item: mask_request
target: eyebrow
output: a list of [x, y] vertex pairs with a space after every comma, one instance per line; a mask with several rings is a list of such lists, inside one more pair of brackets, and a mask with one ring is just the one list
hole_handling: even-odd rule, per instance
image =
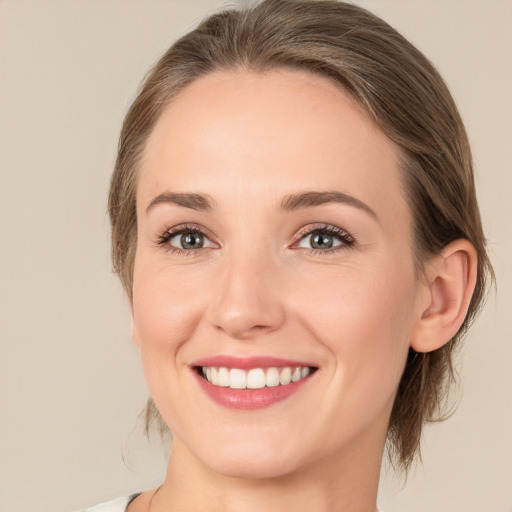
[[209, 197], [205, 195], [194, 193], [184, 193], [164, 192], [153, 199], [146, 208], [146, 212], [147, 212], [159, 204], [172, 204], [188, 208], [199, 211], [210, 211], [213, 207], [213, 200]]
[[340, 203], [355, 207], [364, 211], [379, 221], [377, 214], [366, 204], [360, 200], [348, 194], [336, 191], [319, 192], [309, 191], [304, 193], [288, 195], [281, 201], [280, 208], [285, 211], [292, 211], [321, 205], [329, 203]]
[[[293, 211], [330, 203], [340, 203], [359, 208], [378, 220], [377, 214], [366, 204], [360, 200], [348, 194], [336, 191], [319, 192], [311, 191], [301, 193], [288, 195], [280, 202], [280, 209], [286, 211]], [[196, 193], [186, 193], [164, 192], [153, 199], [146, 208], [146, 212], [160, 204], [172, 204], [188, 208], [199, 211], [209, 211], [213, 209], [214, 202], [209, 196]]]

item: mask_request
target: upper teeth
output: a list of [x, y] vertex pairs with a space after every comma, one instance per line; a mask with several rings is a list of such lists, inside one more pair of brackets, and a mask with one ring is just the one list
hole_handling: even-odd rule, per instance
[[219, 367], [202, 367], [202, 374], [209, 382], [216, 386], [229, 387], [233, 389], [257, 389], [265, 387], [272, 387], [290, 384], [290, 382], [296, 382], [306, 377], [310, 372], [310, 367], [290, 367], [278, 368], [274, 367], [266, 368], [254, 368], [247, 371], [242, 369]]

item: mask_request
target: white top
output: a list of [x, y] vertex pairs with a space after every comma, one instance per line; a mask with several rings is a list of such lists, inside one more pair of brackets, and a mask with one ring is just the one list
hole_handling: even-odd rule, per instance
[[[80, 512], [125, 512], [128, 505], [139, 493], [119, 498], [85, 509]], [[382, 509], [378, 509], [377, 512], [383, 512]]]
[[130, 495], [118, 498], [112, 500], [92, 507], [86, 508], [80, 512], [125, 512], [128, 505], [139, 493]]

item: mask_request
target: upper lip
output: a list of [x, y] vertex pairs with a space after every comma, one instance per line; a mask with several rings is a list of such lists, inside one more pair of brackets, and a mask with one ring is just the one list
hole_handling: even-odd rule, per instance
[[315, 367], [307, 362], [273, 357], [263, 356], [241, 357], [225, 355], [218, 355], [202, 358], [196, 361], [190, 366], [197, 367], [221, 367], [243, 369], [279, 367]]

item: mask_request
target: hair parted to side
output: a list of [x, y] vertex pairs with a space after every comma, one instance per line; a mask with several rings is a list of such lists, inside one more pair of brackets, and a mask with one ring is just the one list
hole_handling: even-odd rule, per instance
[[[465, 128], [452, 98], [440, 75], [424, 55], [385, 22], [362, 8], [336, 0], [265, 0], [257, 4], [212, 15], [174, 44], [151, 71], [127, 114], [121, 131], [117, 160], [112, 178], [108, 205], [111, 222], [113, 265], [130, 299], [137, 236], [136, 219], [136, 190], [138, 166], [148, 138], [164, 109], [181, 90], [196, 79], [214, 71], [245, 69], [262, 72], [277, 68], [305, 70], [329, 78], [353, 96], [366, 110], [387, 136], [401, 148], [403, 186], [412, 213], [414, 229], [414, 255], [419, 274], [425, 261], [455, 239], [464, 238], [472, 242], [478, 254], [478, 278], [467, 316], [458, 334], [443, 347], [430, 353], [418, 353], [411, 349], [397, 393], [388, 429], [388, 452], [395, 467], [407, 471], [419, 449], [423, 424], [441, 419], [447, 390], [454, 378], [452, 362], [455, 349], [483, 302], [489, 280], [494, 276], [487, 254], [474, 185], [471, 154]], [[146, 429], [154, 422], [164, 431], [165, 425], [151, 399], [146, 410]]]

